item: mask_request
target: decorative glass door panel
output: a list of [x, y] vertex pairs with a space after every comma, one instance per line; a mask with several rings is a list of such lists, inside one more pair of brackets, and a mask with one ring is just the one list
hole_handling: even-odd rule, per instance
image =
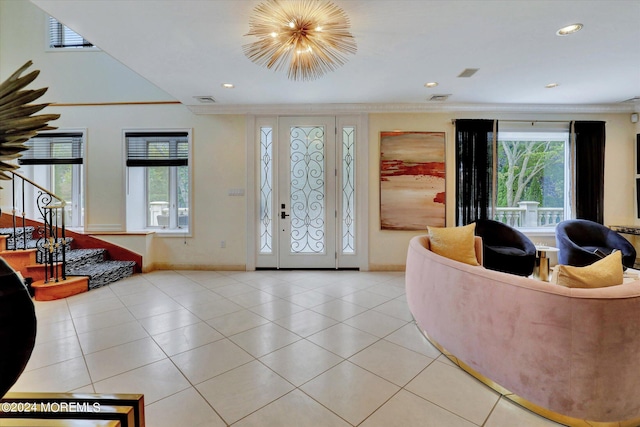
[[280, 145], [279, 156], [280, 201], [279, 208], [279, 268], [334, 268], [336, 264], [336, 248], [335, 159], [335, 119], [331, 117], [314, 117], [304, 118], [293, 117], [280, 119], [279, 130]]
[[325, 195], [325, 169], [324, 140], [325, 130], [323, 126], [313, 127], [291, 127], [290, 132], [290, 213], [290, 249], [292, 253], [307, 253], [324, 254], [326, 249], [325, 233], [326, 202]]

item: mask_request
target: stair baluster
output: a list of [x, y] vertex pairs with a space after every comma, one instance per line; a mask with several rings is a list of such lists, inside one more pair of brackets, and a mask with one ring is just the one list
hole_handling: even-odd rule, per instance
[[[112, 260], [108, 258], [108, 253], [105, 249], [71, 248], [70, 244], [74, 237], [73, 232], [68, 238], [64, 213], [66, 204], [64, 200], [17, 173], [10, 172], [12, 176], [13, 212], [12, 219], [13, 229], [7, 228], [4, 234], [13, 235], [6, 238], [6, 248], [12, 253], [11, 258], [17, 261], [13, 267], [21, 272], [25, 278], [31, 279], [34, 298], [39, 301], [45, 301], [63, 298], [105, 285], [134, 274], [136, 270], [136, 260]], [[22, 228], [20, 226], [19, 211], [23, 211]], [[33, 200], [28, 192], [33, 188]], [[29, 219], [27, 215], [38, 217]], [[26, 196], [21, 198], [19, 192]], [[4, 257], [10, 257], [7, 252]]]
[[18, 250], [17, 216], [18, 208], [16, 204], [16, 179], [20, 179], [21, 189], [22, 235], [23, 249], [27, 250], [26, 215], [26, 185], [28, 184], [36, 188], [38, 192], [36, 199], [36, 207], [44, 224], [37, 228], [38, 240], [36, 244], [36, 248], [45, 267], [45, 283], [66, 280], [66, 238], [64, 216], [64, 209], [66, 202], [60, 197], [20, 174], [15, 172], [10, 172], [12, 176], [13, 220], [14, 238], [13, 249]]

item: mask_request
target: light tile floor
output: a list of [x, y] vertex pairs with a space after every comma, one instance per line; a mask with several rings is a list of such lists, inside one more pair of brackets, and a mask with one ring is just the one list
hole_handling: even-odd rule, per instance
[[144, 393], [148, 427], [181, 426], [317, 426], [549, 427], [558, 425], [517, 406], [457, 368], [424, 339], [413, 322], [405, 298], [403, 273], [338, 271], [267, 271], [245, 272], [161, 271], [131, 277], [103, 288], [58, 301], [36, 303], [39, 326], [36, 345], [29, 364], [12, 391], [124, 393]]

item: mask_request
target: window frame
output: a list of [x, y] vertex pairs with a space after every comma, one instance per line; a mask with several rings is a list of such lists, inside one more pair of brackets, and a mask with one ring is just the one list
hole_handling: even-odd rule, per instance
[[[84, 215], [86, 199], [85, 194], [86, 170], [84, 166], [84, 159], [86, 155], [87, 137], [87, 129], [60, 129], [39, 132], [27, 142], [35, 140], [47, 140], [38, 144], [36, 148], [29, 148], [17, 161], [20, 167], [19, 172], [50, 189], [55, 187], [54, 165], [71, 165], [72, 181], [71, 188], [72, 200], [65, 200], [71, 210], [70, 217], [65, 219], [67, 228], [84, 228], [85, 215]], [[57, 138], [72, 138], [72, 157], [54, 157], [53, 145], [59, 142], [52, 139]], [[25, 210], [35, 217], [36, 216], [35, 207], [28, 201]], [[36, 169], [35, 166], [46, 167]], [[74, 139], [79, 137], [79, 141]]]
[[[368, 136], [366, 115], [335, 115], [335, 150], [334, 154], [336, 164], [333, 172], [329, 170], [336, 177], [335, 194], [336, 199], [335, 214], [338, 221], [335, 228], [337, 268], [368, 268], [368, 254], [366, 250], [368, 243], [368, 217], [360, 213], [367, 211], [368, 189], [367, 168], [362, 166], [368, 164], [368, 153], [366, 141]], [[262, 268], [275, 268], [279, 265], [278, 218], [280, 211], [277, 207], [279, 162], [278, 150], [283, 149], [280, 145], [279, 132], [279, 119], [286, 116], [250, 116], [247, 125], [247, 166], [248, 194], [253, 194], [253, 203], [249, 203], [246, 226], [248, 234], [248, 246], [254, 250], [247, 252], [247, 265], [249, 269]], [[268, 195], [262, 192], [261, 181], [264, 177], [265, 158], [262, 145], [263, 129], [269, 129], [269, 152], [270, 162], [268, 167], [269, 179]], [[351, 157], [350, 177], [353, 187], [353, 195], [347, 196], [350, 209], [345, 208], [344, 184], [346, 177], [343, 168], [347, 149]], [[350, 129], [352, 139], [346, 144], [351, 148], [345, 149], [345, 129]], [[353, 223], [350, 227], [345, 224], [345, 214], [348, 210]], [[345, 248], [345, 233], [352, 235], [350, 242]], [[267, 211], [269, 224], [263, 227], [264, 213]], [[264, 239], [268, 235], [269, 245]]]
[[[90, 41], [86, 39], [81, 35], [52, 16], [47, 16], [46, 22], [45, 41], [45, 50], [49, 52], [78, 52], [99, 51], [101, 50]], [[59, 26], [63, 33], [65, 29], [66, 29], [82, 38], [83, 42], [89, 43], [89, 45], [75, 46], [63, 44], [59, 46], [55, 46], [52, 39], [53, 27], [54, 25]]]
[[[64, 131], [58, 130], [52, 131], [43, 131], [32, 137], [25, 143], [29, 148], [18, 160], [19, 165], [81, 164], [84, 162], [84, 148], [86, 141], [86, 132], [82, 130]], [[70, 138], [71, 150], [72, 156], [56, 156], [54, 153], [54, 145], [66, 142], [57, 139]]]
[[[169, 236], [191, 236], [193, 224], [193, 171], [192, 167], [193, 161], [192, 136], [193, 130], [189, 128], [181, 128], [161, 129], [153, 128], [151, 129], [126, 129], [122, 130], [124, 160], [126, 212], [126, 230], [131, 232], [142, 231], [153, 231], [161, 235]], [[146, 134], [150, 135], [155, 134], [161, 137], [167, 137], [172, 134], [186, 133], [187, 156], [185, 165], [167, 165], [139, 164], [131, 166], [127, 164], [129, 157], [127, 137], [133, 134]], [[149, 182], [148, 177], [150, 167], [169, 167], [169, 205], [175, 201], [175, 215], [170, 214], [169, 226], [149, 225]], [[187, 204], [188, 218], [186, 226], [180, 225], [178, 199], [179, 174], [178, 168], [187, 166], [188, 185], [188, 200]], [[142, 181], [141, 189], [132, 187], [133, 183]], [[142, 208], [135, 201], [140, 199], [144, 202]], [[179, 140], [176, 145], [176, 153], [179, 145]], [[138, 169], [132, 173], [131, 169]], [[150, 142], [146, 141], [147, 147]], [[143, 218], [139, 219], [141, 214]]]
[[[549, 129], [537, 129], [533, 130], [524, 128], [511, 129], [511, 122], [506, 126], [508, 130], [502, 130], [499, 125], [495, 141], [496, 147], [495, 149], [496, 157], [494, 165], [495, 183], [495, 190], [493, 196], [494, 211], [493, 216], [495, 219], [497, 213], [498, 181], [499, 177], [498, 172], [498, 145], [501, 140], [540, 141], [546, 141], [559, 135], [563, 135], [561, 139], [564, 141], [564, 158], [563, 219], [560, 221], [573, 218], [573, 191], [572, 156], [571, 154], [573, 149], [571, 132], [566, 121], [567, 129], [553, 127]], [[550, 235], [554, 236], [557, 223], [552, 226], [512, 226], [516, 229], [528, 235], [534, 235], [541, 236]], [[526, 138], [518, 138], [510, 137], [504, 138], [505, 135], [509, 136], [516, 135], [527, 135]]]

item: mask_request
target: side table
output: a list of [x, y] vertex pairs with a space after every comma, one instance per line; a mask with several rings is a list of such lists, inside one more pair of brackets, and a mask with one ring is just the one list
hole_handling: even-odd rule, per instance
[[555, 247], [543, 245], [536, 245], [536, 263], [534, 267], [533, 276], [537, 279], [544, 281], [549, 281], [549, 260], [547, 256], [547, 252], [557, 252], [560, 250]]

